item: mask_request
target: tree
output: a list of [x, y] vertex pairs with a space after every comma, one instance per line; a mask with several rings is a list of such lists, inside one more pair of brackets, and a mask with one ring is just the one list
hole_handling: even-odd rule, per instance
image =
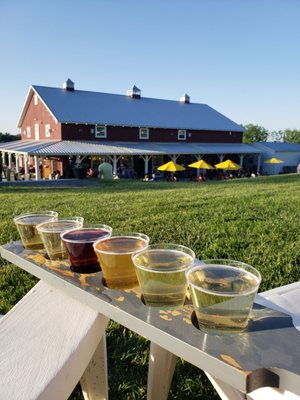
[[248, 143], [259, 142], [263, 142], [267, 141], [270, 132], [263, 127], [257, 125], [249, 124], [248, 124], [243, 127], [247, 129], [247, 130], [243, 135], [243, 143]]
[[300, 144], [300, 130], [292, 129], [285, 129], [283, 133], [283, 138], [284, 142]]
[[16, 135], [12, 135], [9, 133], [8, 132], [4, 133], [0, 132], [0, 142], [9, 142], [17, 140], [20, 140], [21, 139], [21, 135], [20, 134]]

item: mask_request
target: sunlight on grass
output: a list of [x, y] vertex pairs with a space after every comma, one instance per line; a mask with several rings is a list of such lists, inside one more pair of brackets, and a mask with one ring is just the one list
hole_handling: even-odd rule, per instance
[[[146, 233], [153, 243], [165, 242], [181, 244], [193, 249], [198, 258], [229, 258], [243, 261], [256, 267], [262, 274], [261, 291], [296, 281], [300, 279], [300, 236], [299, 232], [300, 220], [300, 177], [296, 174], [234, 181], [197, 183], [191, 182], [156, 182], [124, 181], [109, 183], [99, 183], [99, 187], [62, 189], [56, 188], [0, 187], [0, 199], [2, 206], [0, 210], [0, 244], [19, 239], [13, 220], [14, 216], [25, 211], [48, 210], [58, 211], [60, 217], [79, 215], [84, 217], [86, 223], [105, 223], [120, 231], [134, 231]], [[107, 332], [108, 342], [110, 399], [146, 399], [146, 386], [148, 355], [148, 342], [142, 338], [112, 322]], [[169, 399], [217, 399], [218, 397], [201, 371], [179, 359], [173, 381]], [[0, 282], [0, 312], [5, 313], [34, 285], [36, 279], [1, 259]], [[70, 398], [74, 400], [83, 398], [77, 389]]]

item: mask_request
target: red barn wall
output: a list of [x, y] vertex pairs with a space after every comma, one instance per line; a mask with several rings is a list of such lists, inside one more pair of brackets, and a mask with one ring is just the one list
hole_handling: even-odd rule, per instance
[[[61, 140], [61, 124], [57, 123], [52, 115], [38, 97], [38, 104], [34, 106], [34, 94], [32, 93], [26, 113], [22, 123], [21, 130], [21, 140], [35, 140], [35, 124], [39, 123], [39, 140]], [[45, 137], [45, 127], [46, 123], [50, 125], [50, 131], [51, 129], [50, 137]], [[31, 132], [31, 137], [27, 137], [26, 128], [30, 126]]]

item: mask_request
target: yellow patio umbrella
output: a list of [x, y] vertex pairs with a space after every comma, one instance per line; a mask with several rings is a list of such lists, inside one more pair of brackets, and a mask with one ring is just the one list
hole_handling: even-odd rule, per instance
[[188, 165], [189, 167], [202, 169], [215, 169], [215, 168], [203, 160], [201, 159], [202, 160], [198, 160], [198, 161]]
[[160, 166], [161, 167], [156, 168], [161, 171], [173, 172], [178, 171], [183, 171], [186, 169], [180, 165], [175, 163], [176, 162], [171, 161], [167, 163]]
[[272, 158], [263, 162], [266, 162], [264, 163], [276, 164], [283, 163], [284, 161], [277, 158]]
[[228, 170], [238, 170], [242, 168], [241, 166], [237, 164], [230, 160], [226, 160], [226, 161], [216, 164], [215, 167], [219, 169]]

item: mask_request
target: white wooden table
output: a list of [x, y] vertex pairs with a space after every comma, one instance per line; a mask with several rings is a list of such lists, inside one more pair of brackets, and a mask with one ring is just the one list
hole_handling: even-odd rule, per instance
[[160, 391], [159, 399], [166, 398], [170, 382], [166, 382], [164, 388], [158, 386], [162, 384], [159, 371], [163, 368], [173, 369], [174, 356], [179, 357], [205, 371], [216, 379], [243, 393], [248, 393], [259, 388], [267, 386], [287, 390], [300, 395], [300, 333], [295, 329], [291, 317], [285, 313], [255, 304], [252, 320], [247, 331], [237, 334], [205, 334], [198, 329], [191, 304], [187, 304], [183, 308], [171, 309], [149, 308], [142, 303], [138, 288], [130, 290], [111, 290], [102, 285], [102, 272], [86, 275], [76, 274], [70, 270], [67, 262], [54, 262], [47, 259], [43, 251], [24, 250], [20, 241], [1, 246], [1, 256], [12, 263], [88, 306], [151, 341], [151, 351], [149, 379], [151, 383], [148, 398], [159, 400], [155, 391], [155, 381]]

